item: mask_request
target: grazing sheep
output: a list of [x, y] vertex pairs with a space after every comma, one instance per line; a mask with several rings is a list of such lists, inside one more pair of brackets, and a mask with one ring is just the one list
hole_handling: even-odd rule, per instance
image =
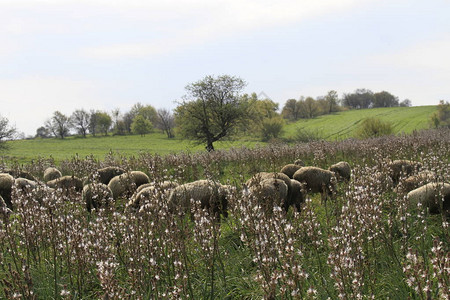
[[329, 170], [335, 173], [338, 180], [341, 179], [348, 181], [350, 180], [351, 174], [351, 169], [350, 164], [344, 161], [342, 161], [330, 166]]
[[7, 216], [12, 213], [11, 209], [9, 208], [8, 207], [1, 195], [0, 196], [0, 214], [6, 217]]
[[32, 190], [36, 187], [37, 183], [34, 181], [24, 178], [16, 178], [14, 181], [14, 186], [18, 189], [20, 189], [24, 191], [28, 191]]
[[291, 184], [291, 178], [289, 178], [286, 174], [277, 172], [272, 173], [268, 172], [259, 172], [251, 177], [246, 183], [246, 186], [250, 187], [266, 179], [272, 178], [279, 179], [283, 181], [284, 181], [288, 188], [289, 193], [290, 192]]
[[[303, 202], [304, 198], [303, 192], [301, 190], [301, 185], [296, 181], [291, 179], [284, 173], [275, 173], [261, 172], [256, 174], [246, 182], [246, 186], [250, 188], [250, 193], [254, 189], [251, 187], [261, 185], [262, 182], [268, 179], [275, 179], [282, 180], [286, 184], [287, 188], [287, 193], [284, 198], [282, 202], [278, 203], [280, 206], [283, 202], [283, 207], [287, 212], [290, 206], [295, 206], [299, 211], [300, 207], [300, 203]], [[267, 191], [270, 195], [274, 194], [270, 192], [270, 188], [266, 187]], [[275, 183], [271, 184], [274, 185]]]
[[287, 211], [289, 208], [289, 206], [295, 206], [295, 207], [299, 212], [301, 209], [301, 205], [305, 200], [305, 196], [302, 190], [302, 187], [300, 182], [292, 178], [291, 183], [291, 189], [292, 189], [290, 201], [286, 203], [285, 210]]
[[307, 192], [318, 193], [322, 193], [322, 199], [332, 194], [335, 189], [335, 177], [333, 172], [316, 167], [303, 167], [294, 174], [293, 179], [305, 184], [305, 188]]
[[249, 187], [249, 192], [257, 197], [257, 198], [263, 206], [266, 211], [271, 211], [273, 208], [273, 204], [280, 206], [285, 207], [287, 202], [288, 196], [288, 187], [284, 181], [280, 179], [272, 178], [267, 178], [258, 183], [253, 185]]
[[298, 159], [294, 161], [294, 164], [302, 167], [306, 165], [305, 164], [301, 159]]
[[434, 172], [426, 171], [422, 171], [418, 173], [419, 174], [409, 176], [403, 180], [400, 180], [399, 184], [396, 188], [395, 191], [398, 193], [407, 193], [427, 183], [429, 183], [433, 181], [436, 181], [436, 175]]
[[114, 167], [110, 166], [108, 167], [102, 168], [97, 170], [98, 176], [99, 176], [98, 179], [99, 182], [107, 185], [108, 183], [109, 185], [110, 180], [116, 176], [120, 175], [126, 172], [124, 169], [118, 167]]
[[102, 183], [93, 183], [84, 186], [82, 192], [82, 198], [86, 205], [88, 212], [91, 212], [92, 208], [96, 209], [101, 207], [108, 206], [113, 200], [113, 195], [111, 189], [106, 185]]
[[62, 177], [62, 176], [61, 172], [57, 169], [53, 167], [48, 167], [44, 172], [44, 176], [43, 178], [45, 182], [50, 182], [48, 181], [54, 180], [58, 178]]
[[144, 184], [138, 187], [134, 195], [130, 199], [126, 206], [129, 208], [137, 209], [144, 204], [142, 200], [151, 198], [156, 195], [158, 191], [162, 193], [168, 197], [171, 191], [179, 185], [175, 182], [171, 181], [164, 181], [160, 183], [152, 183]]
[[47, 184], [50, 187], [56, 189], [60, 188], [66, 191], [73, 188], [76, 192], [81, 192], [83, 188], [83, 183], [81, 179], [77, 177], [73, 176], [64, 176], [59, 178], [48, 181]]
[[140, 186], [144, 184], [149, 183], [149, 177], [144, 173], [140, 171], [130, 171], [132, 172], [122, 174], [114, 177], [109, 181], [108, 185], [111, 190], [113, 194], [113, 199], [117, 199], [126, 193], [128, 197]]
[[209, 180], [199, 180], [196, 181], [177, 186], [170, 194], [168, 202], [170, 211], [175, 212], [182, 212], [180, 213], [192, 212], [191, 199], [201, 202], [199, 207], [211, 210], [214, 215], [219, 216], [222, 214], [226, 217], [228, 216], [227, 207], [228, 203], [227, 198], [228, 192], [228, 188], [216, 182]]
[[14, 179], [10, 174], [6, 173], [0, 173], [0, 195], [4, 200], [4, 201], [9, 208], [12, 209], [11, 194], [12, 188], [13, 182], [14, 184]]
[[446, 183], [430, 183], [411, 191], [407, 194], [407, 198], [411, 205], [417, 205], [417, 203], [421, 203], [423, 206], [428, 208], [430, 213], [435, 214], [440, 213], [442, 208], [444, 213], [448, 215], [450, 211], [450, 184]]
[[295, 172], [301, 168], [302, 166], [294, 164], [286, 164], [280, 171], [280, 173], [286, 174], [288, 177], [292, 179]]
[[395, 160], [389, 164], [390, 174], [391, 177], [395, 185], [397, 185], [401, 176], [407, 176], [411, 175], [415, 172], [416, 172], [422, 167], [421, 163], [413, 161], [407, 160]]

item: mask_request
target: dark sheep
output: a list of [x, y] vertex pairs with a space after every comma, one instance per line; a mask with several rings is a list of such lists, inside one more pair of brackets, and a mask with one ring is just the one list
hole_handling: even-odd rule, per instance
[[302, 166], [294, 164], [287, 164], [289, 165], [285, 165], [280, 171], [280, 173], [286, 174], [288, 177], [292, 179], [295, 172], [299, 170]]
[[102, 183], [93, 183], [84, 186], [82, 192], [82, 198], [86, 205], [88, 212], [91, 212], [92, 209], [96, 209], [107, 206], [113, 202], [113, 195], [111, 189], [106, 185]]
[[66, 192], [70, 190], [71, 189], [73, 189], [78, 192], [81, 192], [83, 188], [83, 184], [81, 179], [75, 176], [65, 176], [49, 181], [48, 180], [47, 185], [50, 187], [56, 189], [62, 189]]
[[10, 174], [6, 173], [0, 173], [0, 196], [1, 196], [8, 207], [8, 208], [12, 209], [12, 205], [11, 198], [12, 187], [14, 183], [14, 179]]
[[390, 175], [394, 183], [394, 185], [397, 185], [399, 181], [400, 177], [404, 177], [412, 175], [414, 173], [418, 172], [419, 170], [422, 166], [420, 162], [413, 161], [407, 160], [393, 160], [389, 165]]
[[44, 175], [43, 178], [45, 182], [48, 182], [56, 179], [62, 177], [62, 173], [57, 169], [53, 167], [49, 167], [44, 171]]
[[140, 186], [144, 184], [149, 183], [149, 177], [144, 173], [140, 171], [133, 171], [116, 176], [109, 181], [108, 185], [111, 190], [113, 194], [114, 199], [117, 199], [122, 196], [126, 194], [127, 197], [132, 195], [135, 190]]
[[335, 177], [333, 172], [316, 167], [303, 167], [294, 174], [293, 179], [294, 179], [305, 185], [305, 191], [313, 193], [321, 193], [324, 200], [326, 197], [332, 195], [336, 188], [335, 183]]

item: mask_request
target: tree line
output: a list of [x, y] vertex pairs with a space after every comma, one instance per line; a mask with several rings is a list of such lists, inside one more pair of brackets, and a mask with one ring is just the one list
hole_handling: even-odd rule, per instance
[[46, 138], [51, 137], [57, 137], [63, 139], [75, 132], [85, 138], [88, 133], [93, 136], [113, 134], [117, 135], [138, 134], [142, 136], [153, 131], [156, 128], [164, 132], [168, 138], [173, 138], [174, 134], [173, 129], [175, 125], [173, 114], [169, 110], [164, 108], [156, 110], [152, 105], [144, 105], [138, 102], [127, 112], [122, 114], [119, 109], [115, 109], [110, 113], [98, 110], [93, 110], [87, 111], [84, 109], [77, 109], [69, 116], [64, 114], [59, 111], [55, 111], [51, 117], [45, 121], [44, 125], [38, 128], [36, 132], [36, 137]]

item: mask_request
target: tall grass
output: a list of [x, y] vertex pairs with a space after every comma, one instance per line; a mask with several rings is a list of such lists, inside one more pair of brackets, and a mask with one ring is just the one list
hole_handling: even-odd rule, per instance
[[[448, 130], [422, 132], [407, 136], [337, 142], [315, 142], [291, 146], [275, 145], [263, 148], [221, 150], [209, 153], [157, 155], [149, 154], [127, 157], [110, 154], [103, 162], [92, 157], [84, 158], [74, 157], [57, 165], [63, 173], [83, 177], [106, 165], [116, 165], [128, 170], [143, 170], [156, 183], [171, 180], [182, 183], [204, 178], [214, 179], [235, 186], [228, 199], [229, 216], [219, 220], [192, 200], [193, 214], [176, 214], [169, 209], [167, 195], [159, 189], [139, 211], [125, 210], [124, 204], [130, 199], [119, 199], [111, 206], [88, 212], [79, 193], [47, 189], [42, 182], [35, 191], [12, 188], [13, 211], [1, 207], [0, 230], [0, 298], [15, 299], [159, 299], [163, 298], [224, 299], [370, 299], [448, 299], [450, 266], [448, 220], [442, 215], [432, 215], [423, 207], [409, 206], [404, 193], [395, 191], [389, 181], [389, 162], [395, 159], [409, 159], [421, 161], [424, 169], [435, 172], [437, 181], [449, 181], [450, 135]], [[299, 157], [307, 164], [325, 168], [338, 161], [346, 159], [352, 166], [352, 181], [340, 184], [333, 198], [322, 204], [318, 195], [309, 195], [299, 212], [291, 209], [287, 213], [275, 205], [267, 211], [256, 196], [241, 193], [241, 188], [244, 182], [255, 173], [261, 171], [279, 171], [284, 164], [292, 162]], [[55, 163], [47, 160], [37, 160], [31, 164], [12, 167], [26, 169], [41, 179], [44, 168]]]

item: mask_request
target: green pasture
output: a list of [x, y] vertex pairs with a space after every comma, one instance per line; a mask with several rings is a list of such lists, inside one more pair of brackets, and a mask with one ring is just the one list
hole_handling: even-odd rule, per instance
[[[184, 151], [190, 153], [204, 150], [204, 146], [196, 144], [191, 141], [177, 138], [169, 139], [164, 134], [158, 133], [152, 133], [145, 136], [136, 135], [122, 136], [99, 136], [95, 137], [89, 136], [85, 138], [76, 136], [68, 137], [62, 140], [54, 138], [46, 139], [35, 139], [11, 141], [9, 144], [10, 148], [2, 154], [3, 157], [16, 160], [21, 163], [28, 162], [38, 157], [47, 158], [51, 157], [58, 161], [69, 158], [77, 154], [80, 158], [92, 155], [98, 159], [102, 159], [110, 152], [117, 153], [127, 156], [137, 155], [142, 152], [155, 153], [162, 155]], [[243, 139], [238, 141], [223, 141], [215, 143], [216, 149], [226, 149], [244, 146], [253, 147], [259, 143], [256, 139], [248, 140]]]
[[407, 133], [407, 134], [417, 130], [425, 129], [429, 127], [429, 120], [432, 113], [436, 110], [436, 106], [420, 106], [416, 107], [403, 107], [381, 108], [358, 110], [352, 110], [336, 113], [329, 115], [325, 115], [312, 119], [304, 119], [288, 124], [284, 127], [284, 137], [288, 138], [295, 137], [297, 131], [302, 130], [314, 132], [318, 134], [321, 138], [328, 140], [341, 140], [352, 137], [360, 122], [365, 119], [372, 117], [391, 122], [394, 128], [394, 134]]

